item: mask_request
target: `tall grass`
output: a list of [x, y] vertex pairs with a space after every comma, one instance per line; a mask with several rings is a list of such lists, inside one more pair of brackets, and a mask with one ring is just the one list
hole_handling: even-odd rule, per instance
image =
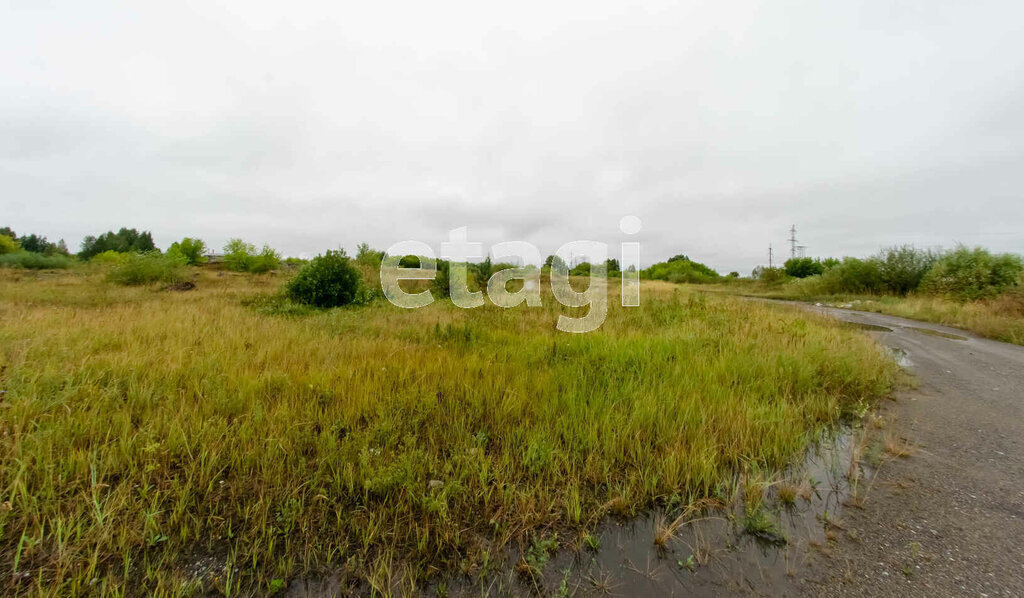
[[158, 282], [169, 283], [175, 283], [183, 281], [187, 275], [186, 261], [182, 256], [165, 255], [155, 252], [146, 253], [127, 253], [115, 263], [107, 276], [110, 281], [126, 285], [144, 285]]
[[645, 283], [643, 308], [612, 307], [605, 325], [594, 334], [570, 335], [555, 332], [556, 304], [548, 293], [543, 308], [461, 310], [440, 302], [419, 310], [400, 310], [385, 302], [291, 318], [266, 315], [241, 303], [281, 279], [205, 273], [193, 294], [158, 293], [143, 287], [116, 287], [82, 274], [58, 282], [0, 274], [0, 484], [0, 564], [16, 575], [0, 577], [0, 588], [62, 594], [216, 591], [262, 593], [309, 571], [340, 571], [375, 585], [395, 571], [413, 585], [447, 570], [475, 570], [510, 542], [555, 528], [581, 529], [596, 524], [609, 504], [628, 514], [671, 496], [691, 502], [720, 492], [742, 468], [782, 468], [820, 428], [887, 391], [895, 367], [867, 336], [808, 314], [722, 297], [703, 298], [665, 283]]

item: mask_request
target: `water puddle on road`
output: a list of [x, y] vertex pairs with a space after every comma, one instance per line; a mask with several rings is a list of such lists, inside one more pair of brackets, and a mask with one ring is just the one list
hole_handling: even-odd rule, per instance
[[885, 332], [892, 332], [892, 329], [884, 326], [877, 325], [859, 322], [847, 321], [842, 321], [840, 325], [846, 327], [870, 331]]
[[970, 340], [967, 337], [935, 330], [926, 328], [914, 327], [903, 327], [906, 329], [914, 331], [919, 333], [953, 340], [964, 341]]
[[731, 507], [707, 509], [679, 518], [680, 510], [657, 509], [629, 521], [608, 520], [592, 534], [594, 539], [569, 543], [579, 545], [577, 549], [563, 549], [551, 555], [537, 543], [512, 553], [501, 572], [476, 580], [461, 578], [447, 581], [444, 590], [448, 596], [498, 596], [530, 594], [540, 596], [614, 595], [625, 596], [715, 596], [734, 591], [776, 594], [795, 587], [795, 580], [813, 553], [825, 550], [840, 531], [842, 509], [869, 485], [874, 472], [860, 463], [864, 434], [861, 427], [844, 426], [823, 436], [807, 453], [803, 462], [768, 482], [759, 508], [748, 509], [742, 499], [736, 499]]
[[884, 350], [903, 368], [909, 368], [913, 366], [913, 362], [909, 359], [907, 351], [894, 347], [884, 347]]

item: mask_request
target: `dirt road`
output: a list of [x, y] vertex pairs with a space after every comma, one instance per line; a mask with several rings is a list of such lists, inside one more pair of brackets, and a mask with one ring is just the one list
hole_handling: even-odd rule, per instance
[[803, 576], [802, 591], [816, 596], [1024, 596], [1024, 347], [982, 339], [960, 330], [883, 315], [830, 308], [815, 307], [839, 319], [889, 329], [872, 332], [885, 345], [906, 354], [906, 365], [919, 381], [918, 389], [901, 391], [883, 410], [896, 418], [894, 425], [918, 450], [912, 457], [887, 461], [878, 472], [876, 482], [863, 509], [848, 508], [843, 515], [844, 533], [830, 557], [821, 558]]

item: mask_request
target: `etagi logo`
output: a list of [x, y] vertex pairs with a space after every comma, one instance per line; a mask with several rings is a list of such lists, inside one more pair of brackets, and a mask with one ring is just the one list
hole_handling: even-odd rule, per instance
[[[557, 324], [557, 330], [573, 333], [585, 333], [598, 329], [607, 317], [607, 244], [593, 241], [579, 240], [562, 245], [554, 255], [585, 255], [591, 263], [588, 289], [579, 293], [570, 286], [568, 268], [550, 268], [550, 283], [553, 295], [564, 307], [590, 307], [586, 316], [576, 318], [560, 315]], [[420, 241], [406, 240], [395, 244], [388, 248], [380, 270], [382, 289], [389, 302], [399, 307], [412, 309], [426, 306], [435, 300], [430, 290], [409, 294], [399, 287], [400, 280], [433, 280], [437, 274], [436, 256], [431, 246]], [[469, 309], [482, 306], [485, 302], [482, 291], [471, 292], [468, 286], [468, 262], [484, 259], [482, 244], [468, 241], [468, 227], [450, 230], [448, 242], [441, 243], [441, 258], [449, 261], [449, 285], [451, 300], [456, 306]], [[523, 303], [531, 307], [541, 307], [541, 273], [538, 267], [519, 267], [500, 270], [487, 280], [487, 297], [493, 304], [510, 309]], [[639, 259], [641, 245], [637, 242], [623, 242], [621, 246], [621, 264], [631, 264], [637, 267], [622, 271], [621, 302], [624, 307], [640, 306]], [[491, 247], [490, 254], [495, 261], [514, 259], [521, 264], [542, 264], [542, 258], [538, 248], [526, 241], [500, 242]], [[626, 216], [620, 220], [620, 230], [627, 235], [637, 234], [643, 225], [636, 216]], [[420, 256], [420, 268], [405, 268], [400, 266], [400, 258], [407, 255]], [[507, 282], [517, 279], [524, 281], [521, 290], [512, 292], [507, 291]]]

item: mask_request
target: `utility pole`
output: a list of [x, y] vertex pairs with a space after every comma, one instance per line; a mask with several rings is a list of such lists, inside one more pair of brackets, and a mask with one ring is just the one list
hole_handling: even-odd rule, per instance
[[769, 269], [773, 269], [773, 248], [771, 244], [769, 246]]

